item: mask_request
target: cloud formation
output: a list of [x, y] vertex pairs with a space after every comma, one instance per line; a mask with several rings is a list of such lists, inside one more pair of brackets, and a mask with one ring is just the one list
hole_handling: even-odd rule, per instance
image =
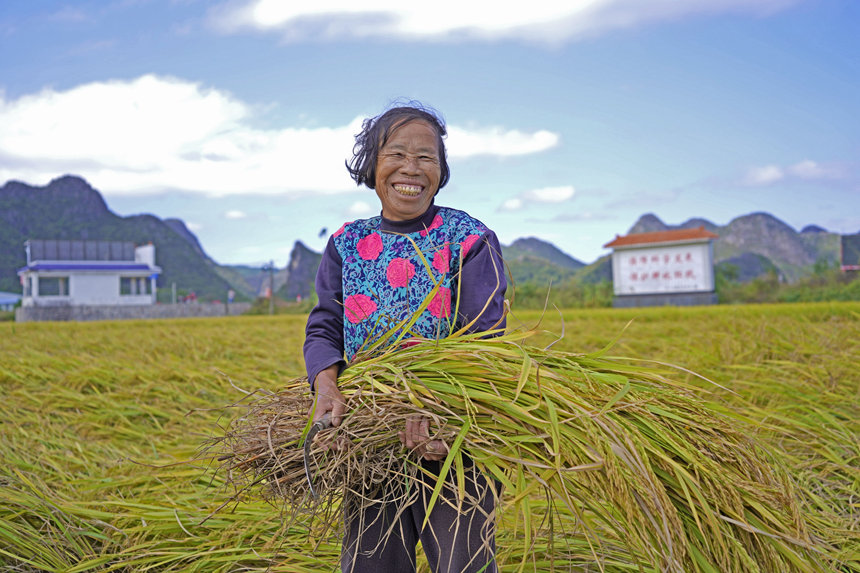
[[575, 190], [573, 186], [570, 185], [566, 186], [546, 187], [527, 191], [524, 198], [538, 202], [545, 203], [558, 203], [569, 200], [574, 196]]
[[366, 38], [393, 38], [405, 41], [472, 41], [517, 40], [536, 43], [555, 44], [616, 30], [704, 14], [737, 13], [763, 15], [781, 10], [802, 0], [569, 0], [565, 3], [554, 0], [532, 0], [526, 9], [516, 3], [461, 2], [454, 0], [440, 0], [435, 3], [406, 3], [387, 0], [368, 0], [358, 3], [341, 0], [323, 0], [312, 3], [285, 2], [281, 0], [232, 0], [215, 7], [210, 14], [210, 23], [221, 32], [232, 33], [248, 30], [279, 33], [288, 41], [361, 39]]
[[838, 167], [822, 165], [812, 160], [804, 160], [794, 164], [786, 166], [772, 165], [753, 167], [748, 170], [742, 179], [742, 183], [747, 186], [767, 186], [781, 181], [794, 180], [832, 180], [841, 178], [842, 174]]
[[499, 207], [498, 211], [519, 211], [535, 204], [558, 204], [572, 199], [575, 193], [575, 188], [571, 185], [565, 186], [557, 186], [540, 188], [526, 191], [515, 197], [505, 200]]
[[552, 148], [559, 144], [560, 138], [558, 134], [545, 130], [540, 130], [534, 133], [528, 133], [515, 130], [505, 130], [500, 127], [465, 129], [454, 126], [448, 126], [448, 138], [446, 145], [450, 157], [457, 158], [463, 158], [481, 155], [510, 156], [538, 153]]
[[369, 216], [379, 212], [379, 206], [374, 207], [364, 201], [354, 201], [347, 209], [347, 215], [356, 218]]
[[[70, 173], [83, 176], [107, 194], [123, 193], [130, 194], [179, 190], [215, 195], [236, 194], [267, 194], [338, 193], [357, 189], [344, 167], [344, 160], [350, 157], [355, 135], [361, 129], [361, 116], [342, 126], [260, 128], [262, 110], [239, 100], [227, 92], [176, 78], [146, 75], [133, 80], [94, 82], [63, 91], [46, 90], [7, 101], [0, 92], [0, 181], [15, 179], [41, 185], [60, 175]], [[507, 156], [537, 153], [558, 144], [559, 135], [543, 130], [531, 133], [497, 127], [466, 129], [451, 126], [447, 144], [451, 161], [479, 155]]]
[[765, 166], [753, 167], [748, 170], [743, 180], [746, 185], [757, 186], [768, 185], [783, 179], [785, 175], [783, 169], [775, 165], [767, 165]]

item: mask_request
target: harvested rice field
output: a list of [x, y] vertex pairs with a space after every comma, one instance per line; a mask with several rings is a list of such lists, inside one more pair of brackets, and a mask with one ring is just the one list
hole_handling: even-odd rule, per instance
[[[508, 480], [496, 539], [501, 571], [860, 571], [860, 303], [824, 304], [582, 310], [516, 313], [509, 318], [509, 329], [540, 331], [524, 340], [514, 335], [500, 342], [465, 341], [465, 346], [439, 346], [449, 359], [437, 367], [433, 348], [410, 348], [379, 364], [356, 365], [349, 383], [357, 386], [373, 378], [390, 395], [405, 371], [420, 370], [424, 386], [404, 386], [405, 403], [434, 406], [420, 388], [447, 389], [446, 380], [470, 389], [469, 381], [495, 380], [495, 397], [471, 392], [451, 431], [493, 475]], [[0, 323], [0, 571], [265, 571], [297, 573], [338, 570], [337, 526], [320, 528], [316, 519], [284, 511], [277, 497], [267, 504], [252, 488], [235, 498], [236, 469], [202, 455], [247, 412], [248, 392], [261, 389], [270, 393], [300, 388], [303, 369], [301, 350], [305, 317], [284, 315], [211, 319], [89, 323]], [[528, 417], [548, 417], [544, 440], [503, 437], [503, 415], [485, 415], [527, 402]], [[639, 454], [648, 474], [632, 472], [629, 451]], [[337, 497], [329, 498], [328, 515], [337, 515]], [[657, 484], [653, 490], [641, 485], [644, 474]], [[591, 465], [571, 454], [575, 449], [591, 460]], [[582, 418], [566, 414], [575, 406]]]

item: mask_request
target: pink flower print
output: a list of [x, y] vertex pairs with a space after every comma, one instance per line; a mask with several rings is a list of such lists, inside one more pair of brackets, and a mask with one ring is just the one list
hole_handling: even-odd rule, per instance
[[344, 304], [346, 318], [352, 323], [356, 324], [369, 318], [371, 314], [377, 310], [377, 305], [369, 296], [361, 294], [350, 295], [345, 301]]
[[337, 237], [341, 235], [345, 230], [346, 226], [352, 223], [352, 221], [343, 224], [338, 231], [336, 231], [333, 235], [333, 237]]
[[461, 254], [461, 258], [464, 259], [473, 245], [480, 239], [479, 235], [473, 234], [467, 236], [465, 240], [461, 243], [461, 247], [462, 251]]
[[365, 260], [373, 260], [377, 259], [383, 248], [381, 236], [377, 233], [371, 233], [358, 241], [357, 246], [357, 250], [361, 258]]
[[442, 249], [437, 250], [434, 254], [432, 266], [439, 272], [443, 274], [447, 273], [450, 268], [450, 260], [451, 254], [449, 245], [446, 243]]
[[408, 282], [415, 274], [415, 268], [412, 262], [407, 259], [398, 257], [393, 259], [389, 264], [386, 271], [386, 275], [389, 283], [393, 288], [403, 287], [407, 286]]
[[428, 308], [432, 315], [437, 318], [445, 317], [446, 318], [450, 316], [451, 300], [451, 292], [449, 288], [445, 287], [441, 287], [434, 296], [428, 306]]
[[420, 231], [420, 236], [425, 237], [429, 234], [429, 232], [433, 230], [442, 226], [443, 222], [441, 215], [437, 214], [434, 218], [430, 226], [427, 228]]

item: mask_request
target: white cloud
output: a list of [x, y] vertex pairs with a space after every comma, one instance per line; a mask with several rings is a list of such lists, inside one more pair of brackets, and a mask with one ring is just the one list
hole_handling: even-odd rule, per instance
[[787, 169], [790, 174], [803, 179], [815, 180], [816, 179], [835, 179], [840, 177], [840, 172], [837, 168], [830, 166], [823, 166], [814, 161], [809, 160], [805, 160], [791, 166]]
[[469, 130], [450, 125], [448, 129], [449, 137], [446, 143], [450, 158], [462, 158], [480, 155], [515, 156], [541, 152], [557, 146], [560, 139], [559, 135], [543, 129], [533, 133], [526, 133], [516, 130], [505, 130], [499, 127]]
[[505, 200], [502, 204], [499, 209], [502, 211], [517, 211], [523, 208], [523, 200], [517, 197]]
[[756, 167], [749, 169], [743, 178], [742, 183], [751, 186], [766, 186], [777, 182], [801, 179], [806, 180], [827, 180], [838, 179], [842, 176], [842, 172], [837, 166], [829, 165], [823, 165], [811, 160], [804, 160], [788, 166], [771, 165]]
[[518, 211], [530, 206], [541, 204], [557, 204], [572, 199], [575, 193], [575, 188], [571, 185], [561, 186], [547, 187], [529, 190], [519, 194], [518, 196], [505, 200], [499, 207], [498, 211]]
[[48, 19], [52, 20], [66, 22], [73, 22], [77, 23], [90, 21], [93, 18], [82, 9], [70, 6], [66, 6], [51, 14]]
[[768, 166], [756, 167], [749, 169], [743, 180], [746, 185], [755, 186], [769, 185], [784, 178], [784, 174], [783, 169], [775, 165], [766, 165]]
[[[94, 82], [63, 91], [46, 90], [9, 101], [0, 93], [0, 181], [15, 179], [41, 185], [64, 173], [82, 175], [104, 194], [135, 194], [173, 189], [214, 195], [251, 193], [266, 194], [338, 193], [357, 189], [344, 167], [344, 160], [350, 157], [355, 135], [360, 129], [362, 117], [336, 127], [259, 127], [265, 120], [260, 109], [241, 101], [226, 92], [176, 78], [148, 75], [129, 81]], [[451, 161], [478, 155], [519, 155], [540, 152], [558, 143], [559, 135], [542, 130], [533, 133], [497, 128], [462, 129], [451, 125], [448, 143]]]
[[389, 0], [369, 0], [359, 3], [342, 0], [321, 0], [313, 3], [285, 2], [281, 0], [230, 0], [212, 9], [210, 21], [215, 28], [228, 33], [244, 30], [277, 31], [289, 41], [358, 39], [372, 37], [396, 38], [408, 41], [448, 41], [513, 39], [539, 43], [557, 43], [599, 34], [615, 29], [632, 28], [648, 24], [704, 14], [741, 13], [761, 15], [775, 12], [803, 0], [569, 0], [565, 3], [554, 0], [532, 0], [526, 9], [519, 3], [464, 2], [456, 0], [439, 0], [434, 3], [406, 3]]
[[225, 213], [225, 217], [228, 219], [234, 219], [232, 220], [248, 218], [245, 212], [238, 210], [230, 210]]
[[356, 201], [349, 206], [347, 210], [347, 215], [351, 217], [359, 217], [377, 214], [379, 210], [378, 205], [377, 207], [373, 207], [368, 203], [364, 201]]
[[548, 187], [536, 189], [526, 192], [525, 197], [532, 201], [544, 203], [557, 203], [569, 200], [574, 196], [575, 190], [572, 185], [564, 186]]
[[589, 211], [584, 212], [566, 213], [560, 213], [551, 218], [551, 222], [558, 222], [568, 223], [572, 222], [594, 222], [614, 220], [614, 219], [611, 215], [604, 213], [600, 214]]

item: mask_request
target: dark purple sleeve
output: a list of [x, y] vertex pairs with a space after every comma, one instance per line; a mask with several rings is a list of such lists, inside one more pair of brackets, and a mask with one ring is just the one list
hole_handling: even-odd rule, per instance
[[504, 328], [504, 303], [507, 284], [500, 246], [498, 239], [493, 231], [489, 231], [471, 247], [463, 263], [459, 280], [458, 326], [465, 325], [477, 317], [475, 324], [468, 329], [472, 332], [481, 332], [495, 328]]
[[311, 386], [319, 372], [335, 364], [339, 364], [341, 370], [345, 367], [344, 352], [343, 325], [342, 261], [331, 237], [330, 238], [322, 257], [315, 281], [318, 303], [310, 313], [306, 327], [306, 335], [303, 349], [308, 379]]

